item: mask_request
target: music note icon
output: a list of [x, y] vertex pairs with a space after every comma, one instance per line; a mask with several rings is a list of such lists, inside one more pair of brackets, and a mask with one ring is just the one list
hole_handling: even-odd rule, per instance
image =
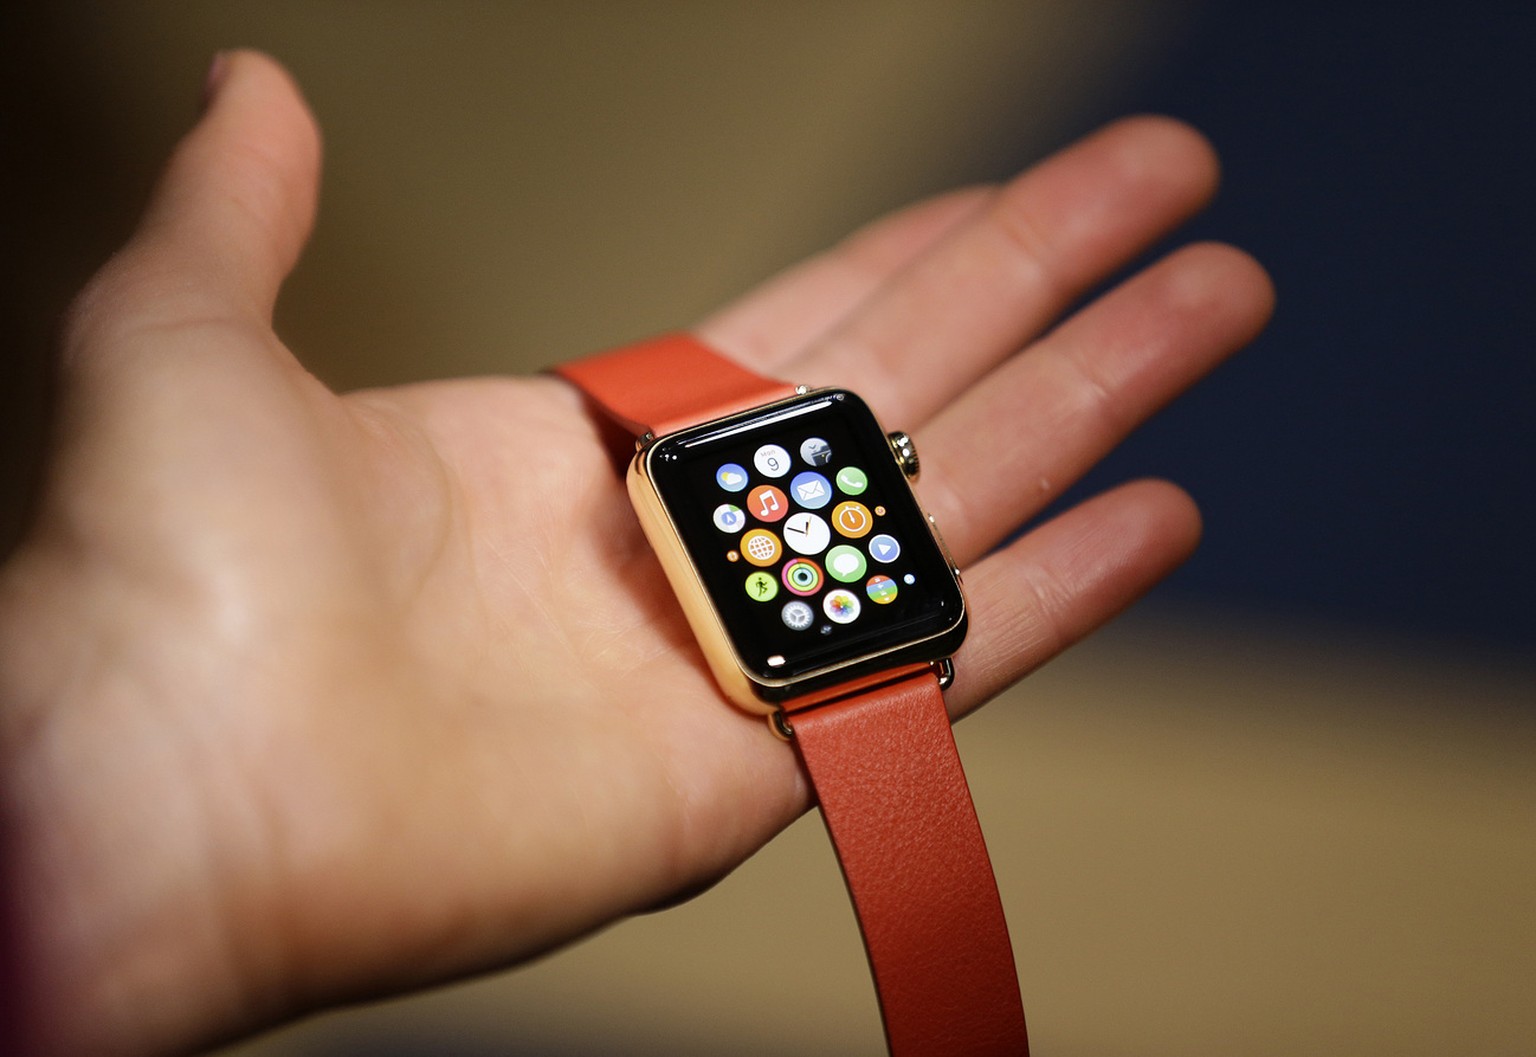
[[780, 520], [787, 514], [787, 499], [783, 492], [774, 486], [763, 486], [752, 492], [750, 502], [752, 511], [761, 521], [772, 522]]

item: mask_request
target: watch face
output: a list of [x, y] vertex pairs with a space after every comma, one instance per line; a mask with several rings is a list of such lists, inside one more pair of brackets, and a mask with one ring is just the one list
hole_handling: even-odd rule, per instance
[[941, 639], [943, 648], [924, 661], [952, 653], [964, 626], [964, 603], [957, 580], [917, 504], [876, 420], [862, 401], [847, 391], [822, 390], [752, 413], [665, 436], [649, 450], [646, 470], [743, 668], [757, 680], [776, 683], [883, 659], [914, 645]]

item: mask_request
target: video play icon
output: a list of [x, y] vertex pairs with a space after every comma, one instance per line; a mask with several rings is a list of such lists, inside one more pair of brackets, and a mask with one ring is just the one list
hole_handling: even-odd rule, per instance
[[869, 542], [869, 549], [871, 557], [880, 562], [885, 563], [893, 562], [900, 556], [901, 550], [899, 543], [895, 538], [885, 533], [874, 535]]

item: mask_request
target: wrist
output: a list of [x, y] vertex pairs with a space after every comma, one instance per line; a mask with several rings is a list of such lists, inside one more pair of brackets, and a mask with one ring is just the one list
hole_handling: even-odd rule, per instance
[[9, 561], [0, 578], [0, 829], [7, 981], [17, 1052], [123, 1055], [180, 1049], [212, 1036], [217, 1021], [243, 1004], [228, 931], [210, 898], [198, 896], [215, 867], [211, 823], [177, 754], [183, 741], [152, 733], [147, 719], [167, 707], [169, 698], [93, 619], [93, 605], [66, 612], [60, 598], [103, 600], [92, 592], [72, 592], [50, 558], [36, 548]]

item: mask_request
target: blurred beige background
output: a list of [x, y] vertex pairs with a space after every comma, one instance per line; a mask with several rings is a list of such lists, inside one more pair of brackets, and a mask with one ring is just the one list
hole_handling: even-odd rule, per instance
[[[1180, 4], [918, 2], [739, 4], [373, 3], [90, 4], [72, 0], [4, 16], [8, 218], [13, 364], [4, 412], [6, 531], [16, 526], [41, 427], [49, 328], [71, 291], [124, 234], [162, 155], [195, 113], [202, 70], [216, 48], [249, 44], [273, 51], [294, 69], [327, 131], [327, 171], [320, 226], [280, 308], [280, 331], [318, 375], [343, 388], [462, 373], [520, 371], [690, 320], [887, 208], [956, 183], [995, 178], [1082, 130], [1085, 112], [1154, 65], [1186, 15]], [[958, 731], [1005, 896], [1038, 1054], [1521, 1054], [1536, 1040], [1536, 789], [1532, 667], [1511, 660], [1226, 614], [1174, 612], [1153, 603], [1028, 681]], [[879, 1054], [882, 1038], [857, 932], [818, 821], [806, 819], [712, 892], [676, 910], [626, 923], [534, 965], [423, 997], [327, 1016], [234, 1050], [238, 1054]]]

